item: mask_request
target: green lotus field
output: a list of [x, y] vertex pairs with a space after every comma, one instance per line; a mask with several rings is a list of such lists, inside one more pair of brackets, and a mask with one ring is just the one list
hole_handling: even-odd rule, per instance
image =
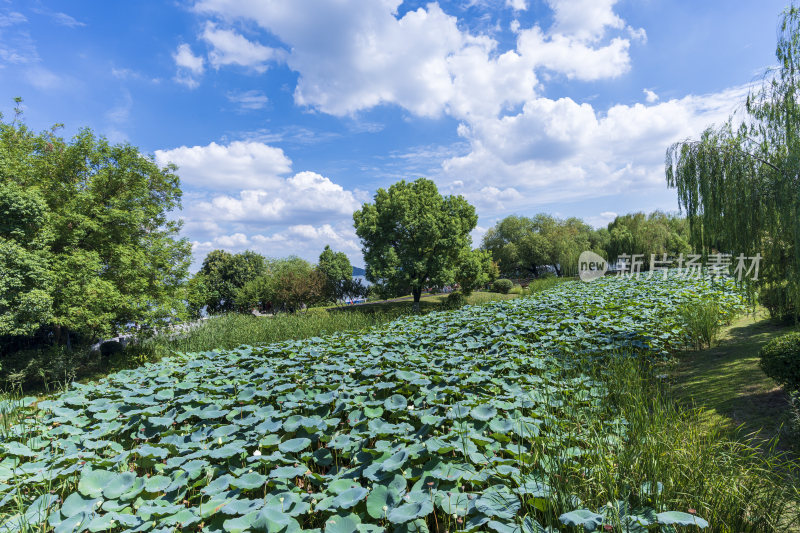
[[0, 456], [0, 531], [260, 531], [277, 532], [466, 531], [525, 532], [594, 530], [663, 531], [692, 530], [709, 526], [700, 515], [665, 507], [660, 495], [663, 479], [640, 479], [627, 500], [597, 505], [588, 495], [564, 492], [564, 477], [591, 478], [597, 465], [615, 463], [607, 450], [632, 439], [627, 422], [610, 402], [604, 370], [615, 359], [657, 360], [688, 342], [676, 309], [694, 302], [716, 301], [722, 321], [745, 308], [742, 297], [730, 281], [658, 279], [602, 279], [591, 283], [569, 282], [530, 297], [400, 319], [362, 334], [347, 333], [262, 346], [177, 355], [137, 369], [119, 372], [95, 383], [74, 385], [66, 392], [37, 403], [30, 399], [2, 405]]

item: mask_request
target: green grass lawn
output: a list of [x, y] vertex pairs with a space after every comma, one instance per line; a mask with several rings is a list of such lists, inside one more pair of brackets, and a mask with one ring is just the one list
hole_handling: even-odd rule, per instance
[[682, 401], [703, 409], [704, 421], [710, 424], [736, 428], [744, 435], [752, 435], [766, 441], [778, 436], [778, 448], [786, 450], [791, 448], [793, 437], [788, 428], [790, 412], [788, 396], [784, 390], [762, 372], [759, 366], [759, 351], [764, 344], [791, 331], [796, 331], [798, 327], [779, 324], [769, 318], [764, 310], [759, 309], [755, 315], [750, 314], [739, 317], [723, 330], [718, 345], [705, 350], [689, 352], [679, 357], [674, 376], [677, 396]]

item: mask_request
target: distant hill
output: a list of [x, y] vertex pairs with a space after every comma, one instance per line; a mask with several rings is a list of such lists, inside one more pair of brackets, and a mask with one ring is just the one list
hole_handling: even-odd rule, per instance
[[359, 267], [353, 266], [352, 269], [352, 275], [355, 276], [364, 276], [366, 273], [365, 269]]

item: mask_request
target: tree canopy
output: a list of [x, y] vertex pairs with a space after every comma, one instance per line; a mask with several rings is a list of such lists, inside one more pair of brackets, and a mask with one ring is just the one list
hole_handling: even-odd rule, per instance
[[319, 256], [318, 269], [324, 277], [324, 293], [327, 300], [335, 303], [344, 297], [346, 292], [350, 286], [353, 275], [353, 268], [347, 256], [342, 252], [334, 252], [327, 244]]
[[287, 258], [267, 260], [264, 272], [260, 275], [247, 281], [242, 287], [237, 290], [234, 298], [236, 308], [241, 311], [248, 311], [254, 308], [269, 312], [286, 311], [296, 311], [304, 306], [308, 306], [325, 301], [325, 277], [323, 273], [308, 262], [296, 256], [291, 256]]
[[362, 242], [367, 279], [394, 295], [413, 294], [415, 304], [419, 303], [423, 288], [430, 286], [443, 286], [453, 282], [459, 259], [464, 252], [471, 249], [470, 233], [477, 223], [475, 209], [461, 196], [442, 196], [431, 180], [420, 178], [412, 182], [400, 181], [387, 189], [380, 188], [374, 196], [374, 203], [365, 203], [354, 215], [355, 230]]
[[666, 155], [666, 177], [668, 185], [677, 189], [679, 204], [687, 213], [691, 227], [691, 242], [705, 252], [715, 250], [725, 253], [763, 256], [758, 283], [763, 288], [784, 287], [783, 298], [787, 304], [800, 302], [800, 105], [798, 98], [800, 75], [800, 11], [793, 5], [784, 12], [780, 23], [776, 53], [779, 66], [766, 72], [761, 85], [750, 92], [745, 103], [743, 116], [732, 116], [723, 126], [707, 128], [698, 139], [676, 143], [668, 148]]
[[110, 334], [129, 322], [148, 322], [180, 314], [185, 310], [180, 291], [190, 260], [190, 243], [177, 237], [181, 223], [170, 216], [170, 212], [180, 207], [181, 192], [175, 166], [160, 167], [131, 144], [112, 144], [85, 128], [68, 142], [56, 135], [54, 130], [36, 134], [22, 122], [20, 110], [10, 122], [0, 117], [0, 300], [0, 337], [53, 333], [57, 340], [69, 342], [70, 332], [90, 337]]
[[651, 254], [661, 258], [666, 253], [668, 258], [674, 258], [690, 252], [688, 221], [684, 218], [673, 214], [669, 214], [659, 211], [655, 211], [647, 215], [642, 212], [618, 216], [608, 226], [608, 240], [605, 246], [608, 261], [615, 262], [619, 256], [625, 254], [629, 255], [642, 254], [644, 267], [649, 269]]
[[195, 305], [206, 306], [208, 313], [212, 314], [236, 311], [236, 304], [235, 299], [237, 291], [250, 281], [257, 278], [266, 272], [266, 260], [261, 254], [248, 250], [235, 255], [223, 250], [213, 250], [205, 258], [194, 282], [202, 293]]
[[537, 277], [545, 272], [545, 266], [552, 266], [560, 276], [563, 269], [572, 270], [577, 264], [579, 254], [586, 250], [597, 250], [602, 248], [602, 240], [595, 230], [578, 218], [558, 219], [546, 214], [538, 214], [533, 217], [527, 217], [512, 215], [501, 220], [484, 235], [482, 247], [490, 252], [499, 265], [501, 274], [510, 277]]

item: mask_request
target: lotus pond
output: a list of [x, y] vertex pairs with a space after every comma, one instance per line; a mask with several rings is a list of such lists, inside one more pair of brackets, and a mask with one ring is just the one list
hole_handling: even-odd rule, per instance
[[66, 392], [36, 404], [32, 398], [0, 404], [3, 420], [0, 454], [0, 531], [36, 530], [75, 531], [259, 531], [278, 532], [463, 531], [530, 532], [604, 529], [605, 524], [636, 531], [706, 527], [703, 518], [659, 507], [659, 480], [648, 480], [635, 489], [637, 502], [613, 502], [599, 508], [553, 487], [566, 472], [586, 476], [601, 452], [588, 436], [600, 434], [608, 442], [626, 440], [626, 421], [605, 402], [609, 394], [602, 372], [603, 361], [616, 357], [660, 358], [688, 341], [675, 309], [700, 300], [716, 301], [723, 320], [743, 309], [743, 300], [730, 281], [608, 278], [589, 283], [569, 282], [530, 297], [400, 319], [362, 334], [347, 333], [255, 347], [177, 355], [137, 369], [119, 372], [93, 384], [75, 384]]

